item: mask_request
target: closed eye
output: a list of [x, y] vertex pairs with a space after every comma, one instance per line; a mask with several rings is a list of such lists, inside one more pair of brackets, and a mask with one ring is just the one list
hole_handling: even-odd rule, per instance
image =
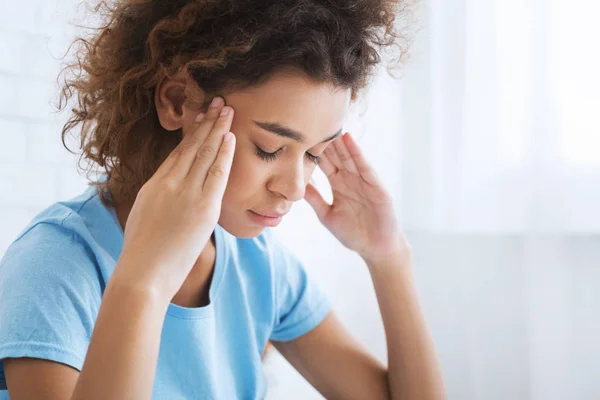
[[[280, 153], [281, 149], [280, 149], [275, 152], [270, 153], [264, 151], [257, 146], [255, 146], [256, 148], [256, 155], [267, 162], [274, 161]], [[310, 161], [317, 165], [319, 164], [320, 158], [319, 156], [315, 156], [307, 152], [305, 154]]]

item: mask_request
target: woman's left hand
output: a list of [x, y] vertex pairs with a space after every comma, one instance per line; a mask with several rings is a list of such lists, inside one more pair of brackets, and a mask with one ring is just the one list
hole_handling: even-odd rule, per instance
[[315, 211], [319, 219], [336, 238], [348, 248], [355, 251], [365, 260], [375, 262], [390, 256], [400, 255], [410, 252], [410, 246], [398, 228], [391, 197], [383, 187], [375, 172], [366, 160], [359, 147], [350, 134], [346, 133], [329, 145], [321, 157], [319, 165], [328, 178], [333, 194], [333, 204], [328, 204], [313, 185], [309, 183], [306, 189], [305, 198]]

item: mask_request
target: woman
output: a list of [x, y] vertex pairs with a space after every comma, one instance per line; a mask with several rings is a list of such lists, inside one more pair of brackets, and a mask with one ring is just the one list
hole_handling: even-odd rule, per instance
[[[106, 14], [107, 22], [92, 38], [82, 39], [78, 61], [71, 66], [78, 74], [65, 81], [63, 105], [76, 93], [79, 100], [62, 136], [81, 123], [83, 156], [107, 171], [79, 197], [54, 204], [36, 216], [11, 245], [0, 264], [0, 399], [252, 399], [265, 397], [266, 385], [261, 368], [261, 352], [269, 341], [327, 398], [360, 399], [442, 399], [443, 385], [412, 281], [410, 247], [396, 225], [390, 198], [350, 135], [340, 133], [350, 103], [367, 83], [382, 47], [397, 44], [402, 37], [392, 29], [402, 3], [387, 1], [351, 1], [136, 0], [95, 9]], [[389, 363], [387, 368], [362, 348], [337, 320], [326, 297], [293, 254], [278, 242], [268, 227], [276, 226], [295, 201], [307, 199], [324, 225], [347, 247], [361, 255], [371, 272], [386, 331]], [[335, 195], [330, 206], [308, 182], [318, 163], [328, 177]]]

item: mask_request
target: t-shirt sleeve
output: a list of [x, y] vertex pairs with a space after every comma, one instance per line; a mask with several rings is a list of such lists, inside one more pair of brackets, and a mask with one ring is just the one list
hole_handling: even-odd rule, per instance
[[6, 389], [6, 385], [2, 360], [6, 358], [32, 357], [61, 362], [81, 371], [101, 301], [101, 282], [94, 263], [81, 238], [72, 231], [56, 223], [38, 223], [13, 242], [0, 262], [0, 390]]
[[316, 281], [308, 274], [299, 258], [295, 255], [281, 243], [274, 239], [273, 243], [276, 248], [274, 249], [275, 289], [276, 316], [274, 326], [270, 339], [276, 341], [289, 341], [301, 336], [316, 327], [325, 317], [331, 309], [331, 304], [329, 298]]

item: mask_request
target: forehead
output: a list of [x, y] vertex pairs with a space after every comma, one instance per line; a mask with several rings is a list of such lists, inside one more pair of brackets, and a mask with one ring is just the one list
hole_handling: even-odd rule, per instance
[[253, 121], [276, 123], [284, 125], [301, 133], [310, 141], [317, 142], [337, 132], [344, 124], [350, 102], [350, 89], [336, 88], [328, 84], [311, 82], [300, 74], [278, 74], [259, 86], [255, 86], [245, 90], [236, 92], [225, 96], [226, 103], [235, 109], [235, 119], [243, 123], [249, 123], [254, 125]]

